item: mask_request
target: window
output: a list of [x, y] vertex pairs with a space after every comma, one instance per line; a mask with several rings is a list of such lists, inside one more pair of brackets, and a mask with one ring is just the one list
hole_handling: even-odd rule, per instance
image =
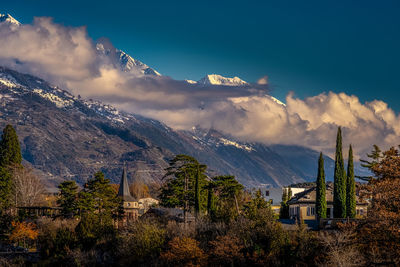
[[315, 207], [307, 207], [307, 216], [311, 216], [315, 215]]
[[269, 190], [266, 190], [265, 195], [267, 196], [271, 195], [270, 194]]

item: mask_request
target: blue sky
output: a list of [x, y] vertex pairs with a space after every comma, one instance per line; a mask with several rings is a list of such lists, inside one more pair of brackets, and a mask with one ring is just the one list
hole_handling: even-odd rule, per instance
[[238, 76], [247, 81], [253, 82], [262, 76], [268, 75], [273, 95], [281, 99], [290, 91], [294, 91], [297, 97], [313, 96], [324, 91], [344, 92], [357, 95], [363, 101], [378, 99], [385, 101], [398, 112], [400, 108], [399, 64], [400, 60], [400, 2], [395, 0], [375, 1], [198, 1], [74, 1], [9, 1], [1, 4], [0, 13], [9, 13], [23, 23], [30, 23], [34, 16], [52, 16], [56, 22], [69, 26], [86, 25], [90, 36], [94, 39], [107, 36], [114, 45], [159, 71], [176, 79], [190, 79], [197, 80], [206, 74], [217, 73], [226, 76]]

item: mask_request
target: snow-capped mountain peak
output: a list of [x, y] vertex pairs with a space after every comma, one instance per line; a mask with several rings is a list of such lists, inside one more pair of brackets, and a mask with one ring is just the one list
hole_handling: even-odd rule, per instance
[[110, 58], [112, 62], [115, 62], [116, 66], [125, 72], [130, 73], [137, 73], [139, 72], [145, 75], [161, 76], [161, 74], [147, 65], [140, 61], [135, 59], [123, 51], [118, 49], [105, 47], [105, 45], [101, 43], [96, 43], [96, 49], [99, 54], [104, 55]]
[[245, 81], [244, 81], [238, 77], [228, 78], [229, 77], [224, 77], [220, 75], [216, 74], [211, 74], [207, 75], [198, 81], [199, 84], [208, 85], [214, 85], [233, 86], [244, 86], [249, 84]]
[[121, 65], [122, 70], [126, 72], [128, 72], [132, 70], [132, 69], [136, 67], [140, 69], [144, 73], [142, 74], [148, 75], [161, 76], [161, 74], [140, 61], [133, 58], [121, 50], [116, 49], [116, 54], [118, 58]]
[[15, 25], [19, 26], [22, 24], [14, 18], [9, 14], [1, 14], [0, 12], [0, 23], [3, 22], [4, 22]]
[[1, 14], [0, 12], [0, 25], [8, 25], [9, 28], [14, 31], [15, 30], [22, 24], [10, 15], [8, 14]]

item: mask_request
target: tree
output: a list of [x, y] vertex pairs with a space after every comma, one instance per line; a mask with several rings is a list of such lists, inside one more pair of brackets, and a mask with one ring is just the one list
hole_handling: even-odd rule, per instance
[[347, 169], [346, 190], [346, 217], [351, 218], [355, 218], [356, 214], [356, 203], [355, 186], [354, 169], [353, 156], [353, 152], [352, 147], [350, 144], [349, 151], [348, 164]]
[[[366, 156], [372, 160], [366, 160], [360, 159], [361, 163], [362, 162], [361, 166], [367, 168], [372, 171], [372, 169], [373, 167], [378, 165], [383, 156], [382, 153], [381, 149], [376, 145], [374, 143], [372, 152]], [[356, 178], [363, 180], [368, 181], [374, 178], [373, 176], [356, 176]]]
[[250, 203], [247, 204], [245, 208], [245, 217], [253, 221], [262, 221], [266, 218], [273, 218], [273, 212], [271, 208], [270, 203], [266, 201], [263, 197], [260, 189], [256, 191], [256, 192]]
[[15, 164], [16, 165], [21, 165], [22, 159], [19, 140], [15, 130], [11, 125], [7, 125], [3, 130], [2, 138], [0, 142], [0, 166], [3, 167], [8, 167]]
[[290, 188], [285, 188], [284, 186], [282, 196], [282, 200], [280, 210], [280, 219], [288, 219], [289, 217], [289, 207], [287, 203], [290, 197], [289, 196], [289, 192], [288, 192]]
[[368, 191], [366, 195], [371, 201], [365, 223], [359, 223], [357, 231], [357, 236], [362, 251], [365, 251], [365, 255], [370, 263], [369, 265], [379, 265], [396, 266], [400, 265], [400, 155], [398, 150], [392, 147], [390, 149], [382, 153], [376, 163], [369, 166], [369, 169], [374, 173], [374, 178], [369, 180], [367, 187]]
[[243, 260], [243, 255], [240, 251], [245, 247], [241, 244], [241, 240], [235, 236], [223, 235], [225, 236], [218, 236], [215, 241], [210, 241], [208, 245], [212, 248], [210, 251], [210, 256], [211, 266], [233, 266], [237, 264]]
[[0, 216], [2, 216], [4, 212], [10, 208], [12, 203], [12, 179], [11, 175], [8, 170], [4, 167], [0, 167]]
[[116, 195], [114, 190], [110, 184], [110, 180], [105, 178], [103, 172], [98, 172], [94, 174], [94, 178], [88, 181], [85, 185], [84, 189], [80, 192], [79, 197], [78, 207], [82, 213], [90, 213], [95, 214], [95, 216], [99, 218], [99, 223], [102, 225], [112, 225], [112, 218], [118, 218], [121, 214], [122, 210], [121, 199]]
[[11, 207], [12, 203], [13, 187], [12, 176], [10, 171], [10, 167], [21, 167], [22, 155], [21, 157], [20, 146], [16, 132], [11, 125], [7, 125], [3, 130], [2, 137], [0, 144], [0, 215], [4, 212]]
[[207, 190], [207, 214], [210, 216], [214, 216], [216, 207], [215, 206], [215, 195], [214, 191], [216, 186], [214, 182], [212, 181], [210, 181], [206, 188]]
[[168, 243], [168, 250], [161, 254], [161, 259], [169, 266], [203, 266], [206, 262], [207, 256], [199, 246], [199, 242], [191, 238], [187, 237], [176, 237]]
[[317, 217], [318, 219], [327, 217], [327, 212], [326, 191], [325, 175], [324, 170], [324, 161], [322, 152], [321, 152], [319, 157], [318, 166], [318, 171], [317, 180], [316, 185], [317, 183], [316, 190], [316, 211]]
[[217, 176], [212, 178], [214, 185], [214, 189], [216, 193], [217, 198], [216, 205], [216, 209], [217, 217], [224, 220], [230, 220], [236, 216], [240, 215], [240, 211], [238, 199], [242, 192], [244, 187], [236, 180], [234, 176], [230, 175], [224, 175], [222, 176]]
[[335, 218], [346, 218], [346, 176], [344, 168], [343, 156], [342, 151], [342, 139], [341, 128], [339, 127], [338, 129], [336, 143], [335, 165], [334, 178], [334, 197], [333, 201], [334, 215]]
[[129, 188], [132, 195], [135, 199], [138, 199], [150, 197], [149, 190], [148, 186], [143, 183], [143, 182], [136, 181], [132, 183]]
[[36, 206], [41, 205], [44, 201], [44, 194], [46, 191], [40, 179], [34, 174], [32, 169], [28, 168], [23, 168], [15, 167], [10, 171], [12, 172], [14, 188], [15, 200], [15, 204], [18, 206]]
[[195, 158], [185, 155], [178, 155], [170, 161], [170, 166], [166, 169], [167, 171], [164, 177], [167, 179], [161, 190], [160, 198], [162, 206], [173, 207], [184, 207], [185, 222], [187, 217], [186, 214], [192, 206], [197, 216], [199, 212], [200, 212], [206, 209], [207, 190], [206, 191], [207, 182], [205, 173], [207, 166], [199, 163]]
[[22, 242], [23, 246], [26, 247], [26, 241], [29, 240], [33, 241], [34, 239], [35, 241], [38, 236], [38, 230], [37, 232], [36, 227], [33, 223], [23, 222], [12, 222], [12, 225], [13, 229], [10, 235], [9, 240], [13, 242], [18, 242], [18, 243]]
[[78, 186], [77, 186], [75, 181], [64, 181], [58, 186], [59, 190], [59, 197], [57, 201], [57, 203], [61, 208], [61, 215], [65, 218], [70, 218], [76, 215], [78, 206]]

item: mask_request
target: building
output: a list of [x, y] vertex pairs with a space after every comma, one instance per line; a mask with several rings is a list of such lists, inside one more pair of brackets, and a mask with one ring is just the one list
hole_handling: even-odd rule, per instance
[[[288, 187], [278, 188], [270, 188], [266, 187], [268, 188], [260, 188], [260, 189], [263, 194], [266, 201], [270, 202], [272, 210], [275, 212], [273, 213], [279, 214], [280, 209], [282, 200], [283, 191], [286, 190], [287, 193], [288, 191]], [[291, 189], [292, 194], [288, 197], [292, 197], [295, 194], [299, 193], [307, 189], [305, 188], [299, 188], [295, 187]]]
[[[289, 215], [291, 219], [306, 220], [316, 220], [316, 212], [315, 208], [316, 200], [316, 187], [314, 186], [302, 192], [296, 194], [287, 202], [289, 206]], [[329, 182], [326, 186], [327, 213], [327, 218], [333, 218], [333, 183]], [[357, 217], [361, 217], [367, 215], [367, 209], [368, 203], [361, 201], [358, 195], [356, 195], [356, 207]]]
[[122, 198], [123, 202], [124, 218], [124, 220], [135, 220], [138, 218], [139, 214], [139, 203], [132, 196], [129, 189], [129, 184], [128, 184], [126, 167], [124, 166], [122, 175], [119, 188], [118, 195], [118, 196]]
[[145, 198], [142, 198], [138, 200], [138, 203], [139, 209], [143, 209], [145, 211], [152, 207], [158, 206], [159, 202], [159, 200], [149, 197]]

